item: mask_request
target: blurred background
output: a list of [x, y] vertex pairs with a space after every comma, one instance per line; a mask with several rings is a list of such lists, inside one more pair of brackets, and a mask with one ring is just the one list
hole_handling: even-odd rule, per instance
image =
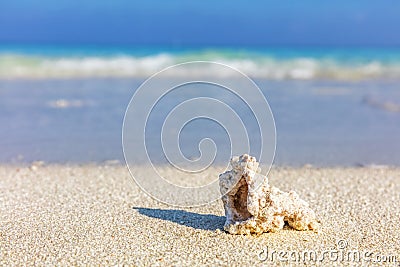
[[[170, 65], [191, 60], [207, 60], [220, 62], [235, 67], [254, 79], [268, 100], [275, 117], [277, 132], [277, 147], [275, 164], [297, 166], [311, 164], [319, 166], [396, 165], [400, 163], [400, 33], [400, 2], [387, 0], [377, 1], [360, 0], [350, 1], [260, 1], [187, 1], [181, 0], [159, 1], [110, 1], [24, 0], [0, 1], [0, 161], [15, 163], [43, 160], [47, 162], [102, 162], [110, 160], [123, 161], [121, 142], [121, 129], [125, 110], [136, 88], [152, 74]], [[196, 131], [185, 137], [189, 147], [191, 138], [201, 138]], [[187, 151], [188, 157], [198, 154], [196, 142], [193, 149]], [[150, 133], [151, 138], [159, 139], [159, 133]], [[202, 127], [202, 132], [207, 134], [207, 126]]]

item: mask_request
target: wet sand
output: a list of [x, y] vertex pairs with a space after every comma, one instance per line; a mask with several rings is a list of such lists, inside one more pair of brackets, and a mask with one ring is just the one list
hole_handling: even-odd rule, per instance
[[[395, 255], [400, 262], [400, 230], [398, 226], [400, 215], [400, 169], [382, 166], [374, 166], [358, 168], [315, 168], [311, 167], [295, 168], [274, 167], [270, 174], [270, 183], [283, 190], [295, 190], [316, 212], [322, 224], [320, 233], [295, 231], [287, 227], [278, 233], [268, 233], [258, 236], [234, 236], [223, 232], [224, 215], [222, 203], [218, 201], [202, 207], [182, 209], [161, 204], [145, 194], [132, 180], [126, 167], [118, 164], [54, 165], [38, 165], [33, 166], [9, 165], [0, 165], [0, 265], [98, 265], [107, 266], [120, 264], [176, 266], [191, 265], [218, 265], [243, 266], [287, 263], [315, 265], [314, 258], [307, 256], [295, 260], [292, 252], [304, 255], [310, 251], [317, 255], [320, 265], [351, 265], [356, 258], [348, 257], [348, 253], [358, 252], [361, 256], [359, 264], [368, 264], [372, 261], [393, 261]], [[213, 177], [215, 170], [209, 168], [208, 173]], [[323, 254], [325, 250], [335, 254]]]

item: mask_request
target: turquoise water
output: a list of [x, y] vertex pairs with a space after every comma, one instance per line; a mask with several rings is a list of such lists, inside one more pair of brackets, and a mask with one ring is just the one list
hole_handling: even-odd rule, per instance
[[260, 47], [256, 46], [231, 47], [227, 46], [210, 47], [204, 46], [187, 46], [183, 47], [179, 46], [174, 47], [156, 46], [106, 46], [84, 45], [14, 45], [0, 44], [0, 54], [13, 54], [57, 57], [92, 56], [114, 56], [119, 55], [142, 56], [146, 56], [163, 53], [179, 55], [202, 54], [219, 54], [228, 57], [235, 58], [261, 56], [267, 56], [284, 59], [286, 58], [305, 57], [322, 58], [326, 57], [335, 58], [342, 61], [359, 59], [364, 60], [395, 61], [400, 60], [400, 47], [338, 47], [298, 46], [294, 47], [286, 46], [281, 47], [275, 46]]
[[[400, 165], [400, 48], [294, 48], [285, 47], [253, 48], [240, 48], [226, 47], [210, 48], [188, 47], [184, 48], [146, 47], [34, 46], [1, 46], [0, 48], [0, 124], [4, 126], [0, 131], [0, 162], [29, 162], [35, 160], [44, 160], [50, 162], [98, 162], [117, 159], [123, 162], [121, 139], [122, 123], [125, 111], [131, 97], [140, 84], [152, 74], [169, 65], [191, 60], [208, 60], [222, 62], [233, 66], [247, 74], [255, 80], [268, 100], [275, 118], [277, 130], [277, 147], [275, 165], [293, 165], [312, 164], [320, 166], [350, 166], [360, 164], [377, 164]], [[229, 146], [226, 142], [226, 133], [215, 129], [215, 125], [200, 124], [184, 130], [181, 141], [183, 153], [189, 158], [196, 158], [198, 154], [198, 141], [210, 135], [216, 142], [220, 153], [229, 155]], [[160, 142], [159, 127], [162, 123], [169, 106], [176, 104], [177, 97], [167, 100], [148, 131], [149, 151], [156, 163], [165, 163]], [[205, 89], [200, 87], [193, 91], [184, 91], [179, 97], [179, 102], [203, 94]], [[184, 74], [195, 76], [205, 70], [200, 69]], [[220, 92], [212, 92], [209, 97], [221, 97]], [[242, 119], [246, 122], [251, 116], [244, 112]], [[220, 74], [211, 72], [215, 77]]]

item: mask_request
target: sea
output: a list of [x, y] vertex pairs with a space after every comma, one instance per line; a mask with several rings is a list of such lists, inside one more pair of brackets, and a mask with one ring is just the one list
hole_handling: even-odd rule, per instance
[[[96, 163], [125, 161], [122, 142], [122, 129], [126, 110], [134, 94], [146, 80], [162, 70], [174, 65], [193, 61], [214, 62], [232, 67], [252, 79], [266, 99], [272, 112], [276, 129], [276, 143], [273, 164], [280, 166], [387, 166], [400, 166], [400, 47], [211, 47], [180, 46], [174, 47], [152, 46], [43, 45], [9, 45], [1, 44], [0, 52], [0, 163], [29, 163], [35, 161], [44, 161], [50, 163]], [[161, 105], [146, 131], [147, 155], [137, 154], [137, 164], [150, 159], [155, 164], [168, 164], [161, 140], [161, 128], [168, 114], [174, 107], [193, 97], [208, 97], [224, 101], [221, 90], [206, 88], [199, 84], [186, 90], [181, 90]], [[236, 133], [227, 133], [222, 125], [216, 126], [214, 121], [196, 121], [182, 129], [179, 136], [170, 136], [174, 140], [178, 140], [184, 158], [195, 159], [203, 155], [198, 146], [204, 138], [214, 139], [216, 153], [224, 157], [214, 157], [214, 164], [224, 163], [232, 154], [232, 148], [228, 137]], [[178, 77], [188, 77], [207, 76], [221, 80], [232, 79], [223, 73], [202, 68], [191, 68], [185, 72], [170, 70], [170, 75], [158, 81], [157, 86], [166, 85]], [[244, 122], [252, 120], [251, 108], [242, 110], [239, 116]], [[255, 138], [252, 143], [254, 153], [258, 153], [262, 138]], [[249, 126], [247, 130], [257, 136], [257, 127]], [[228, 101], [231, 106], [236, 106], [244, 103]], [[207, 110], [207, 106], [197, 107]], [[136, 108], [141, 109], [140, 102]]]

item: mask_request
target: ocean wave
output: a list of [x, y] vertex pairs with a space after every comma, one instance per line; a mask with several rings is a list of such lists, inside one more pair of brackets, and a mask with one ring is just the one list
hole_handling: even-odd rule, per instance
[[[387, 78], [400, 79], [400, 62], [386, 62], [374, 60], [360, 62], [354, 61], [350, 62], [337, 60], [330, 58], [297, 57], [291, 58], [276, 58], [268, 56], [258, 57], [243, 57], [226, 56], [215, 54], [201, 54], [178, 55], [163, 53], [147, 56], [137, 56], [125, 55], [102, 57], [89, 56], [85, 57], [51, 57], [27, 55], [5, 54], [0, 54], [0, 78], [5, 79], [31, 78], [35, 79], [58, 78], [99, 77], [147, 77], [169, 66], [187, 61], [202, 60], [219, 62], [233, 67], [252, 77], [279, 80], [291, 79], [300, 80], [325, 79], [342, 80], [357, 80]], [[201, 69], [191, 69], [184, 73], [176, 73], [176, 75], [191, 75], [204, 74], [211, 74], [215, 76], [223, 76], [224, 74]]]

